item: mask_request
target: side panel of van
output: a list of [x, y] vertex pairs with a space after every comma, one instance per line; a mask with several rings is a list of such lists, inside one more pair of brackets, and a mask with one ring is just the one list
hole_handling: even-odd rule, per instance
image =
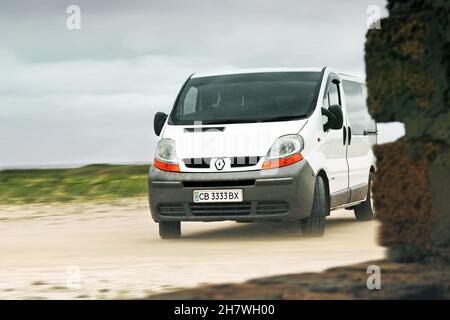
[[364, 84], [344, 79], [342, 83], [345, 95], [345, 102], [348, 118], [348, 123], [347, 130], [349, 139], [348, 144], [347, 159], [349, 166], [349, 186], [351, 190], [351, 198], [349, 202], [364, 200], [367, 194], [368, 180], [370, 169], [374, 161], [374, 156], [372, 150], [372, 145], [376, 143], [376, 123], [370, 116], [367, 109], [366, 102], [365, 88]]

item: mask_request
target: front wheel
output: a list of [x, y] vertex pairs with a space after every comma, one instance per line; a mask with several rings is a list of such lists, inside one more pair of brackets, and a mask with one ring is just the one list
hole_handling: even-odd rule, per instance
[[373, 219], [374, 215], [371, 193], [371, 186], [373, 174], [372, 171], [369, 175], [368, 187], [368, 191], [367, 196], [365, 201], [358, 205], [354, 207], [354, 211], [356, 219], [359, 221], [368, 221]]
[[175, 239], [180, 238], [181, 234], [181, 223], [178, 221], [166, 221], [162, 222], [159, 222], [159, 233], [161, 238], [164, 239]]
[[326, 216], [328, 216], [330, 211], [329, 196], [326, 191], [325, 183], [322, 177], [318, 176], [315, 185], [313, 205], [310, 217], [306, 219], [302, 220], [302, 230], [305, 235], [312, 236], [321, 236], [324, 234], [326, 221]]

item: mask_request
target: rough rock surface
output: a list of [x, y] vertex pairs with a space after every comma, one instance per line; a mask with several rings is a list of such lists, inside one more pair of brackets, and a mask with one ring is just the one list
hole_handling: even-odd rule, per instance
[[449, 163], [450, 159], [450, 97], [449, 92], [450, 70], [450, 1], [434, 0], [411, 0], [395, 1], [388, 1], [389, 17], [382, 19], [381, 30], [368, 30], [365, 52], [368, 93], [368, 108], [378, 122], [399, 121], [405, 123], [406, 135], [402, 140], [391, 144], [376, 146], [374, 150], [377, 158], [377, 173], [374, 180], [374, 201], [378, 217], [382, 222], [379, 239], [380, 243], [389, 247], [389, 258], [396, 261], [415, 261], [431, 257], [444, 257], [444, 261], [450, 245], [450, 216], [448, 200], [450, 181]]

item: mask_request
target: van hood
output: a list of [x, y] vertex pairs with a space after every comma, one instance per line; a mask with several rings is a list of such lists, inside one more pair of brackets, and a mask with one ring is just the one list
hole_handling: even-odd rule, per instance
[[166, 125], [162, 135], [163, 138], [169, 138], [175, 141], [177, 156], [179, 159], [194, 158], [235, 157], [256, 156], [265, 156], [276, 139], [283, 135], [296, 134], [302, 129], [307, 122], [307, 119], [300, 120], [276, 122], [243, 123], [219, 125], [206, 125], [202, 126], [182, 125]]

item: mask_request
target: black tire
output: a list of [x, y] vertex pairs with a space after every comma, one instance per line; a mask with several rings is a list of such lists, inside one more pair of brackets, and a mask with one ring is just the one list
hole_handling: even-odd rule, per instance
[[368, 221], [373, 219], [374, 217], [371, 195], [371, 187], [373, 175], [372, 171], [369, 175], [368, 187], [368, 191], [367, 196], [365, 201], [358, 205], [354, 207], [354, 211], [356, 219], [359, 221]]
[[315, 188], [314, 193], [314, 197], [312, 211], [310, 217], [302, 220], [302, 231], [304, 235], [311, 236], [321, 236], [324, 234], [326, 221], [326, 216], [328, 216], [330, 211], [329, 196], [326, 191], [325, 183], [322, 177], [318, 176], [316, 180]]
[[161, 238], [164, 239], [175, 239], [180, 238], [181, 234], [181, 223], [178, 221], [172, 221], [168, 222], [167, 221], [163, 222], [159, 222], [159, 233]]

